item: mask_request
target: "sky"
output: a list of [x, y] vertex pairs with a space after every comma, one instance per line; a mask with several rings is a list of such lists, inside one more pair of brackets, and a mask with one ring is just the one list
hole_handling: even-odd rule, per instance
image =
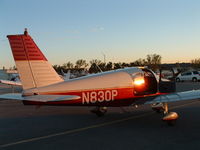
[[84, 59], [88, 61], [95, 59], [99, 59], [103, 61], [104, 55], [106, 56], [106, 62], [132, 62], [140, 58], [146, 58], [146, 54], [158, 54], [162, 56], [162, 63], [189, 62], [191, 59], [200, 58], [200, 0], [0, 0], [0, 68], [14, 66], [14, 63], [9, 44], [6, 36], [12, 34], [23, 34], [24, 28], [28, 28], [29, 33], [51, 63], [61, 65], [69, 61], [74, 62], [79, 59]]

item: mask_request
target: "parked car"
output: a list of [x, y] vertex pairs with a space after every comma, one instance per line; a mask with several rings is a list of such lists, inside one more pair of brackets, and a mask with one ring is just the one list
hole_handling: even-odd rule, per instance
[[190, 81], [196, 82], [200, 80], [200, 73], [197, 71], [188, 71], [190, 72], [186, 72], [179, 74], [176, 78], [176, 80], [177, 82]]

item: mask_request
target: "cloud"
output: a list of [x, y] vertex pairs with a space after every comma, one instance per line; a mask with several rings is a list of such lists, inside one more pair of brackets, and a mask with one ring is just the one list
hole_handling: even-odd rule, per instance
[[67, 33], [74, 34], [79, 34], [81, 32], [79, 30], [75, 29], [73, 30], [67, 30]]
[[104, 30], [105, 28], [101, 26], [96, 26], [92, 28], [89, 30], [92, 32], [99, 32]]

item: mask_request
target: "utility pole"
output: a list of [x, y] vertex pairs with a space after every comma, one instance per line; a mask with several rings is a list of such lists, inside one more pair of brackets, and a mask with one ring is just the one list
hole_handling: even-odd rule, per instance
[[106, 62], [106, 56], [102, 51], [102, 53], [104, 60], [104, 65]]

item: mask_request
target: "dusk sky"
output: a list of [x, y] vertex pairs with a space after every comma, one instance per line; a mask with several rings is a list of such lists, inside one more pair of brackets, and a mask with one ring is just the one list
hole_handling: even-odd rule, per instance
[[187, 62], [195, 58], [200, 58], [200, 0], [0, 0], [0, 69], [4, 66], [9, 67], [14, 66], [14, 62], [6, 35], [13, 34], [23, 34], [24, 28], [28, 28], [29, 33], [48, 59], [51, 64], [62, 64], [68, 61], [74, 62], [79, 59], [85, 59], [88, 61], [94, 59], [101, 59], [103, 62], [103, 52], [106, 56], [106, 62], [110, 61], [115, 62], [131, 62], [141, 58], [145, 58], [147, 54], [151, 54], [155, 53], [162, 56], [162, 63]]

